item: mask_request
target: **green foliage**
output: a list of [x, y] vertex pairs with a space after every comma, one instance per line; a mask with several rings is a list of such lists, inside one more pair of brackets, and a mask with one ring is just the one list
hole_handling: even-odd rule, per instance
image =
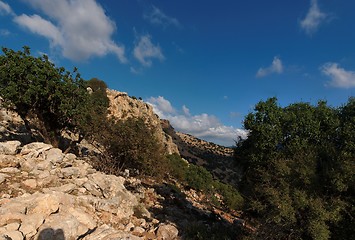
[[238, 210], [242, 209], [244, 202], [243, 198], [235, 188], [230, 185], [222, 183], [218, 181], [213, 179], [212, 174], [208, 172], [205, 168], [191, 164], [189, 164], [178, 155], [174, 154], [168, 156], [168, 165], [169, 173], [176, 179], [190, 187], [196, 190], [201, 191], [208, 194], [211, 199], [211, 203], [216, 206], [220, 207], [220, 204], [214, 195], [216, 193], [222, 195], [224, 206], [230, 209]]
[[259, 102], [255, 107], [255, 111], [247, 115], [244, 122], [244, 126], [250, 133], [248, 139], [238, 142], [235, 152], [237, 163], [243, 171], [243, 175], [241, 183], [241, 191], [249, 200], [246, 205], [246, 211], [253, 217], [258, 219], [260, 226], [257, 232], [259, 238], [288, 239], [328, 239], [337, 237], [341, 231], [351, 231], [349, 227], [344, 227], [343, 219], [353, 219], [354, 215], [350, 213], [353, 205], [354, 188], [355, 126], [355, 100], [350, 98], [348, 104], [338, 109], [328, 107], [324, 101], [320, 101], [316, 107], [306, 103], [295, 103], [283, 108], [278, 106], [276, 97], [263, 102]]
[[211, 173], [210, 173], [204, 168], [203, 167], [191, 164], [188, 169], [186, 175], [186, 181], [189, 186], [197, 190], [208, 192], [209, 192], [213, 189], [211, 189], [213, 180]]
[[106, 125], [102, 127], [100, 134], [95, 136], [96, 140], [101, 143], [104, 148], [104, 154], [106, 158], [106, 164], [100, 163], [100, 167], [107, 171], [108, 170], [114, 173], [119, 173], [122, 168], [127, 168], [139, 170], [141, 174], [144, 174], [159, 177], [166, 173], [167, 164], [161, 144], [156, 139], [154, 130], [149, 128], [145, 123], [143, 119], [129, 118], [130, 119], [117, 121], [113, 119], [107, 121]]
[[229, 240], [236, 239], [236, 236], [240, 236], [242, 234], [241, 233], [240, 229], [235, 227], [236, 226], [229, 226], [225, 224], [217, 222], [212, 223], [210, 224], [206, 224], [202, 222], [198, 222], [194, 221], [190, 222], [188, 226], [184, 229], [184, 232], [183, 239], [190, 240], [207, 240], [205, 239], [212, 240]]
[[78, 124], [78, 128], [80, 128], [82, 134], [83, 134], [82, 138], [94, 140], [100, 136], [103, 130], [107, 124], [107, 117], [108, 113], [109, 101], [106, 90], [107, 90], [107, 86], [105, 82], [96, 78], [92, 78], [91, 80], [85, 82], [86, 87], [92, 90], [87, 92], [89, 92], [89, 96], [86, 102], [87, 108], [82, 111], [81, 116], [81, 120]]
[[167, 160], [169, 165], [169, 173], [175, 177], [175, 178], [181, 182], [183, 182], [185, 181], [188, 168], [188, 163], [182, 159], [181, 158], [178, 154], [172, 154], [167, 156]]
[[[10, 49], [2, 48], [4, 55], [0, 55], [0, 95], [4, 100], [6, 105], [14, 109], [26, 122], [27, 129], [35, 128], [41, 134], [45, 141], [57, 146], [59, 143], [60, 130], [66, 128], [74, 131], [81, 114], [85, 107], [84, 105], [88, 96], [84, 87], [84, 83], [76, 69], [72, 73], [68, 72], [63, 68], [57, 68], [49, 61], [47, 56], [45, 56], [35, 58], [30, 55], [30, 49], [24, 46], [24, 50], [16, 52]], [[38, 120], [29, 127], [28, 117]]]
[[230, 185], [222, 183], [218, 181], [214, 181], [213, 185], [215, 189], [215, 191], [222, 195], [225, 206], [229, 208], [229, 209], [238, 210], [242, 209], [244, 204], [244, 199], [236, 189]]

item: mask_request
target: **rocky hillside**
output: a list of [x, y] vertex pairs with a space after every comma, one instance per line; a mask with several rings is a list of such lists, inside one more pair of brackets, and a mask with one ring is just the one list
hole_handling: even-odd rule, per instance
[[35, 142], [22, 146], [19, 141], [0, 142], [0, 239], [86, 239], [175, 239], [179, 232], [173, 225], [161, 224], [158, 220], [153, 218], [144, 206], [140, 204], [139, 198], [127, 190], [124, 185], [126, 178], [101, 173], [92, 168], [90, 164], [83, 159], [78, 158], [72, 154], [63, 154], [61, 150], [44, 143]]
[[[92, 167], [95, 157], [79, 157], [70, 153], [66, 154], [59, 149], [47, 144], [39, 142], [31, 142], [30, 134], [24, 128], [22, 119], [16, 114], [0, 108], [0, 240], [35, 239], [168, 239], [195, 239], [197, 234], [221, 236], [225, 234], [235, 236], [240, 230], [239, 226], [243, 223], [238, 213], [226, 212], [211, 206], [211, 200], [202, 193], [189, 188], [185, 189], [177, 182], [167, 179], [158, 183], [153, 179], [140, 179], [129, 177], [129, 172], [125, 170], [125, 176], [108, 175], [98, 171]], [[155, 118], [146, 118], [147, 122], [156, 119], [159, 124], [159, 118], [154, 115], [150, 107], [146, 106], [146, 110], [142, 110], [143, 102], [124, 96], [116, 96], [116, 100], [111, 100], [111, 113], [119, 117], [124, 107], [120, 111], [112, 107], [120, 101], [130, 105], [135, 103], [139, 106], [131, 109], [131, 113], [137, 114], [155, 116]], [[216, 195], [216, 200], [220, 199], [220, 195]]]
[[131, 97], [126, 93], [107, 89], [107, 95], [110, 101], [109, 111], [111, 115], [119, 119], [125, 119], [129, 117], [134, 117], [143, 118], [147, 125], [154, 129], [155, 129], [156, 135], [159, 141], [164, 145], [165, 151], [169, 154], [175, 153], [179, 153], [178, 148], [172, 140], [171, 136], [167, 135], [163, 130], [160, 124], [160, 120], [158, 116], [153, 112], [153, 108], [149, 105], [141, 100]]
[[216, 178], [226, 183], [236, 184], [239, 179], [239, 174], [235, 170], [236, 168], [232, 165], [234, 164], [233, 149], [202, 140], [195, 137], [191, 135], [178, 132], [177, 133], [167, 120], [162, 120], [161, 123], [162, 127], [166, 134], [170, 135], [173, 141], [178, 147], [180, 155], [191, 163], [199, 165], [204, 167], [210, 171]]

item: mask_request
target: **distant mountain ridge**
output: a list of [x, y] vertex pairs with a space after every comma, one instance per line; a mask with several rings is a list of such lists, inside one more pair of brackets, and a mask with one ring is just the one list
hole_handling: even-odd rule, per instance
[[239, 178], [239, 174], [235, 171], [234, 162], [234, 152], [233, 148], [223, 146], [210, 142], [205, 141], [198, 138], [189, 134], [178, 132], [171, 126], [169, 120], [161, 120], [161, 124], [163, 129], [165, 133], [171, 136], [173, 142], [177, 145], [180, 155], [189, 162], [204, 167], [212, 173], [214, 177], [218, 179], [223, 182], [233, 184], [237, 184]]

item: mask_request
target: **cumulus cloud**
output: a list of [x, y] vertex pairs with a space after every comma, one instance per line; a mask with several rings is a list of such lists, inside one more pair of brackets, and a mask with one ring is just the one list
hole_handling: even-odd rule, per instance
[[0, 15], [14, 15], [14, 13], [10, 6], [6, 3], [0, 0]]
[[23, 14], [21, 15], [16, 17], [14, 20], [16, 23], [27, 28], [28, 29], [32, 32], [38, 34], [47, 38], [51, 41], [51, 43], [55, 45], [59, 45], [63, 44], [64, 38], [63, 40], [62, 35], [57, 27], [52, 24], [51, 22], [44, 19], [38, 15], [34, 15], [30, 16]]
[[342, 68], [336, 63], [326, 63], [320, 68], [321, 72], [327, 76], [331, 79], [328, 83], [331, 86], [339, 88], [346, 88], [346, 89], [355, 87], [355, 71], [348, 71], [343, 68]]
[[274, 73], [281, 74], [283, 71], [283, 65], [281, 59], [275, 56], [272, 63], [269, 67], [265, 68], [259, 68], [259, 69], [256, 74], [256, 77], [260, 78]]
[[301, 29], [302, 29], [308, 34], [310, 35], [317, 31], [317, 30], [322, 23], [327, 19], [328, 15], [320, 10], [318, 4], [317, 0], [311, 0], [310, 8], [309, 9], [307, 14], [303, 20], [302, 19], [300, 23]]
[[156, 97], [158, 98], [152, 97], [150, 98], [146, 101], [154, 107], [154, 109], [159, 116], [165, 116], [165, 114], [172, 114], [176, 112], [176, 111], [172, 106], [170, 102], [163, 97], [162, 96]]
[[106, 15], [104, 9], [94, 0], [23, 0], [28, 4], [42, 12], [48, 19], [43, 16], [35, 15], [31, 16], [23, 14], [14, 18], [14, 21], [21, 26], [36, 34], [38, 34], [49, 39], [53, 47], [59, 47], [64, 57], [78, 61], [86, 60], [92, 56], [103, 56], [109, 53], [115, 54], [121, 62], [125, 63], [126, 61], [124, 46], [116, 43], [112, 40], [112, 35], [116, 29], [115, 23]]
[[188, 108], [184, 105], [183, 104], [182, 109], [183, 113], [187, 116], [190, 116], [190, 112], [189, 108]]
[[149, 68], [152, 64], [152, 59], [157, 59], [161, 61], [163, 61], [165, 58], [159, 45], [154, 45], [151, 41], [151, 36], [149, 35], [142, 35], [144, 36], [140, 36], [139, 40], [136, 44], [134, 48], [133, 53], [134, 57], [144, 66]]
[[151, 24], [163, 26], [164, 28], [169, 26], [171, 25], [177, 27], [181, 27], [181, 25], [177, 19], [172, 17], [168, 16], [164, 13], [158, 8], [154, 6], [153, 5], [149, 13], [143, 15], [144, 19], [148, 20]]
[[160, 118], [164, 119], [168, 119], [173, 127], [178, 131], [185, 133], [191, 134], [199, 138], [203, 139], [227, 146], [231, 146], [234, 145], [234, 141], [238, 139], [239, 137], [246, 138], [248, 134], [245, 130], [236, 128], [232, 126], [226, 126], [221, 123], [217, 117], [205, 113], [197, 115], [191, 115], [188, 108], [184, 105], [182, 108], [182, 112], [176, 111], [172, 106], [170, 102], [161, 96], [157, 98], [152, 97], [147, 100], [148, 103], [153, 106], [154, 111]]

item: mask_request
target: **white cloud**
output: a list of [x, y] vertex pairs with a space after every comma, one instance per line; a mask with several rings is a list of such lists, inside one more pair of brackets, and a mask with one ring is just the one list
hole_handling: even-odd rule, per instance
[[152, 59], [158, 59], [162, 62], [165, 58], [159, 45], [154, 45], [151, 41], [151, 36], [149, 35], [143, 35], [145, 36], [141, 36], [138, 42], [134, 48], [133, 53], [134, 57], [144, 66], [149, 68], [152, 64]]
[[24, 14], [14, 18], [15, 22], [28, 29], [32, 32], [48, 38], [51, 42], [53, 47], [59, 47], [64, 57], [78, 61], [85, 60], [93, 56], [103, 56], [109, 53], [115, 54], [121, 62], [125, 63], [126, 61], [124, 46], [116, 43], [112, 40], [112, 35], [116, 29], [116, 25], [105, 13], [104, 9], [94, 0], [24, 0], [33, 7], [39, 10], [49, 18], [47, 20], [43, 16], [35, 15], [29, 16]]
[[339, 88], [351, 88], [355, 87], [355, 71], [348, 71], [343, 68], [339, 67], [340, 66], [336, 63], [326, 63], [320, 68], [321, 72], [327, 76], [331, 79], [328, 83], [331, 86]]
[[176, 27], [181, 27], [181, 25], [177, 19], [172, 17], [169, 17], [158, 8], [154, 6], [152, 6], [151, 10], [148, 14], [144, 14], [143, 18], [147, 20], [151, 23], [155, 25], [160, 25], [164, 27], [164, 28], [168, 26], [172, 25]]
[[63, 44], [64, 38], [63, 40], [62, 35], [59, 29], [50, 22], [37, 15], [30, 16], [23, 14], [22, 15], [15, 17], [14, 20], [16, 23], [28, 29], [32, 32], [40, 35], [45, 37], [49, 39], [53, 45], [59, 45]]
[[172, 106], [170, 102], [163, 97], [162, 96], [156, 97], [158, 98], [152, 97], [150, 98], [146, 101], [154, 107], [154, 109], [159, 116], [164, 116], [167, 114], [172, 114], [176, 112], [176, 111]]
[[281, 59], [275, 56], [271, 65], [272, 66], [270, 66], [266, 68], [259, 68], [259, 69], [256, 74], [256, 77], [260, 78], [274, 73], [281, 74], [283, 71], [283, 65]]
[[310, 35], [317, 31], [317, 30], [322, 23], [323, 22], [327, 19], [327, 14], [326, 14], [319, 9], [317, 0], [311, 0], [311, 4], [307, 14], [305, 17], [300, 23], [301, 28], [308, 34]]
[[184, 104], [181, 113], [178, 112], [172, 107], [170, 102], [163, 97], [156, 98], [152, 97], [146, 101], [151, 105], [152, 105], [155, 112], [160, 118], [164, 119], [168, 119], [173, 127], [178, 131], [185, 133], [191, 134], [199, 138], [203, 139], [227, 146], [233, 146], [238, 137], [247, 138], [247, 131], [242, 129], [238, 129], [232, 126], [226, 126], [221, 123], [217, 117], [205, 113], [197, 115], [191, 115], [188, 108]]
[[190, 116], [190, 112], [189, 108], [188, 108], [184, 105], [183, 104], [182, 109], [183, 113], [187, 116]]
[[6, 3], [0, 0], [0, 15], [14, 15], [14, 13], [10, 6]]

